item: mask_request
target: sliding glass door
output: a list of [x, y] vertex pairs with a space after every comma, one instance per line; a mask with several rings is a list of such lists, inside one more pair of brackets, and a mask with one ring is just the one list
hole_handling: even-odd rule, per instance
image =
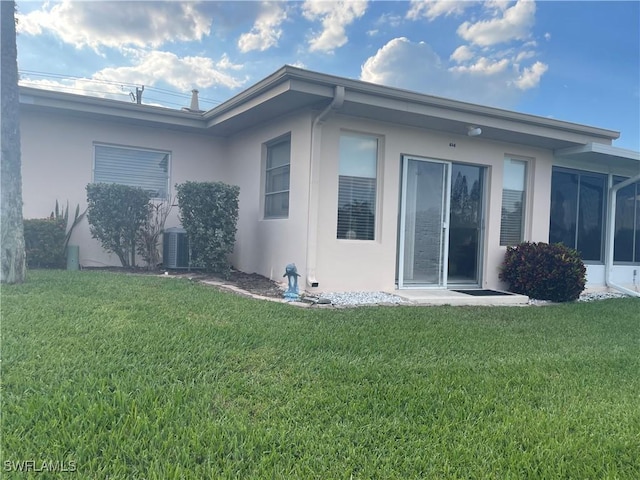
[[452, 180], [449, 221], [448, 284], [471, 285], [480, 285], [480, 256], [482, 244], [482, 231], [484, 214], [483, 209], [483, 197], [484, 167], [472, 165], [453, 163], [452, 168]]
[[449, 210], [448, 202], [450, 185], [450, 163], [404, 157], [401, 214], [399, 277], [399, 288], [410, 286], [440, 286], [445, 284], [447, 264], [443, 259], [447, 257], [448, 233], [447, 221]]
[[398, 288], [438, 287], [443, 288], [452, 283], [469, 285], [480, 283], [480, 262], [483, 216], [483, 167], [405, 156], [403, 162], [400, 226], [400, 244], [398, 270]]

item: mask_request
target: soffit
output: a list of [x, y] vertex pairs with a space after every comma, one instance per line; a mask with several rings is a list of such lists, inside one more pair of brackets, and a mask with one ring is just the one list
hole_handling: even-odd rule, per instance
[[550, 150], [562, 149], [595, 141], [606, 143], [619, 136], [618, 132], [488, 107], [450, 100], [382, 86], [286, 67], [245, 92], [205, 114], [208, 130], [215, 135], [228, 136], [257, 125], [267, 123], [277, 117], [306, 108], [320, 110], [331, 103], [335, 85], [345, 86], [345, 98], [343, 104], [336, 112], [343, 115], [415, 128], [433, 130], [454, 135], [466, 135], [469, 126], [480, 127], [483, 133], [477, 139], [525, 145]]
[[593, 168], [602, 169], [603, 167], [621, 171], [624, 170], [631, 174], [640, 173], [640, 152], [620, 148], [609, 145], [604, 145], [596, 143], [589, 143], [587, 144], [554, 151], [556, 159], [567, 164], [584, 167], [592, 166]]

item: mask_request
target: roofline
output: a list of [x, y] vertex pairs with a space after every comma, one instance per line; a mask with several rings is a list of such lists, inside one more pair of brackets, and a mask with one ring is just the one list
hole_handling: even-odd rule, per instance
[[260, 94], [278, 84], [288, 80], [298, 80], [318, 84], [327, 87], [343, 86], [347, 90], [360, 93], [433, 107], [505, 120], [541, 127], [599, 137], [612, 141], [620, 137], [619, 131], [596, 127], [498, 108], [435, 96], [383, 85], [331, 75], [299, 68], [289, 65], [285, 65], [253, 86], [210, 110], [204, 115], [208, 118], [212, 118], [223, 111], [227, 111]]
[[610, 145], [601, 144], [592, 142], [587, 144], [556, 150], [554, 153], [556, 157], [566, 157], [588, 153], [594, 153], [621, 158], [627, 160], [634, 160], [640, 162], [640, 152], [621, 148]]
[[610, 141], [619, 138], [621, 132], [497, 108], [429, 95], [392, 87], [317, 72], [286, 65], [219, 105], [203, 113], [199, 113], [149, 105], [129, 103], [122, 101], [20, 86], [20, 103], [26, 105], [30, 104], [51, 108], [62, 108], [80, 113], [92, 113], [144, 121], [200, 130], [205, 129], [208, 123], [215, 122], [216, 118], [229, 114], [236, 108], [241, 108], [253, 99], [267, 93], [283, 83], [294, 81], [315, 84], [327, 89], [327, 100], [332, 99], [330, 94], [335, 86], [343, 86], [347, 91], [435, 108], [480, 116], [599, 138]]
[[84, 114], [90, 113], [115, 117], [122, 117], [132, 120], [138, 120], [175, 126], [188, 127], [204, 129], [204, 124], [201, 113], [158, 106], [125, 102], [118, 100], [89, 96], [38, 88], [19, 86], [20, 96], [20, 105], [25, 106], [31, 106], [54, 109], [63, 109]]

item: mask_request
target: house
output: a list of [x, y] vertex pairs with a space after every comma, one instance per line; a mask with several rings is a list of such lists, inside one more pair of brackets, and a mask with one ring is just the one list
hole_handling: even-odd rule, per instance
[[[524, 240], [562, 242], [579, 250], [588, 268], [588, 287], [620, 286], [630, 291], [638, 288], [640, 264], [640, 153], [611, 146], [619, 132], [431, 96], [286, 66], [206, 113], [195, 108], [178, 110], [21, 87], [21, 109], [24, 216], [30, 218], [46, 216], [57, 199], [86, 206], [85, 184], [95, 181], [120, 182], [152, 189], [161, 197], [174, 192], [174, 185], [188, 180], [224, 182], [240, 186], [240, 216], [232, 262], [235, 268], [280, 280], [286, 264], [295, 262], [308, 291], [381, 290], [460, 287], [503, 288], [498, 275], [506, 247]], [[86, 266], [118, 265], [117, 257], [108, 254], [91, 238], [86, 219], [73, 234], [72, 243], [80, 245], [80, 264]], [[177, 208], [166, 227], [178, 226]]]

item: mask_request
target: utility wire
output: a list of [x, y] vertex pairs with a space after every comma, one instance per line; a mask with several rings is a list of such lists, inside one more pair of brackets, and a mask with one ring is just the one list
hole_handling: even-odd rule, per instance
[[[141, 84], [136, 84], [125, 82], [121, 82], [76, 76], [65, 74], [66, 75], [30, 70], [19, 70], [20, 75], [32, 75], [47, 78], [53, 78], [65, 80], [82, 80], [89, 83], [93, 83], [119, 86], [123, 89], [127, 88], [131, 89], [136, 87]], [[190, 100], [191, 95], [187, 93], [180, 93], [166, 89], [145, 85], [146, 90], [158, 92], [164, 95], [168, 95]], [[117, 94], [116, 92], [112, 92], [93, 90], [81, 89], [76, 87], [64, 85], [57, 85], [58, 88], [74, 91], [78, 91], [94, 93], [109, 94]], [[200, 101], [214, 105], [222, 103], [222, 100], [211, 99], [204, 97], [199, 97]], [[166, 103], [180, 106], [184, 105], [173, 102], [167, 101], [162, 101]], [[29, 79], [22, 79], [23, 84], [29, 83]], [[31, 85], [39, 85], [32, 81]]]

